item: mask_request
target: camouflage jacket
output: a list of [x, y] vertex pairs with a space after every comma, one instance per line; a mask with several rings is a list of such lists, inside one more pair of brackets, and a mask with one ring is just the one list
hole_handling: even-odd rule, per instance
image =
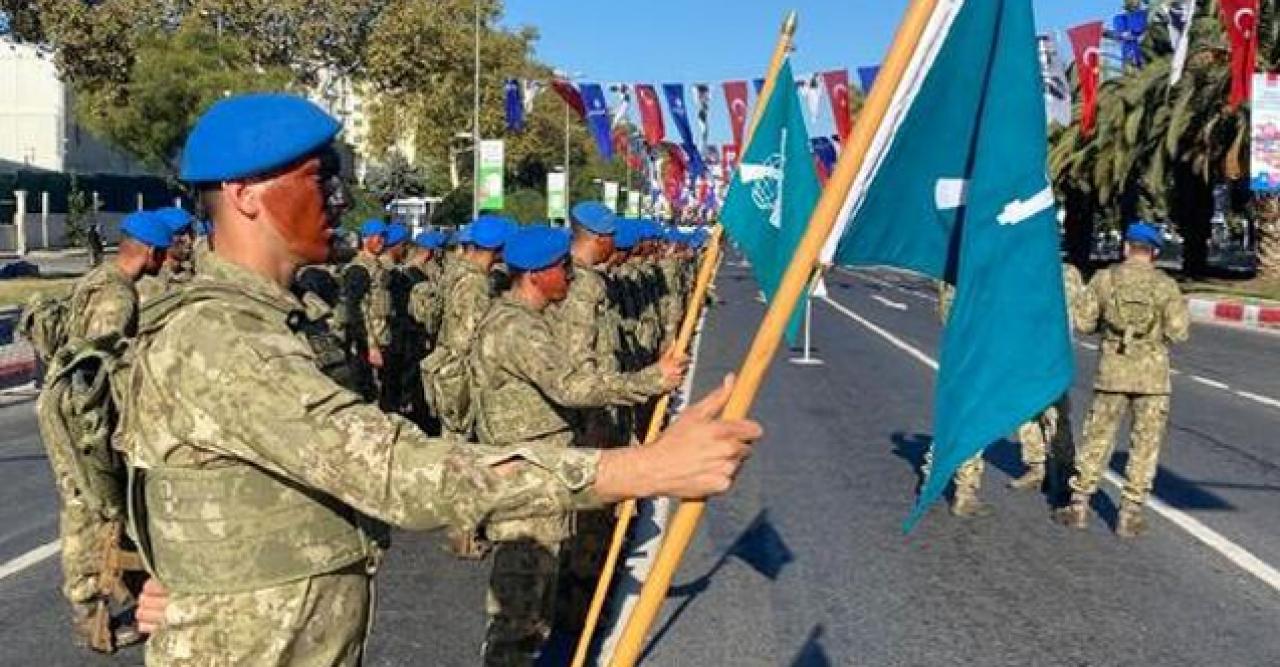
[[391, 341], [390, 317], [391, 313], [391, 300], [389, 290], [389, 275], [384, 264], [375, 255], [362, 251], [342, 270], [342, 284], [347, 315], [345, 319], [349, 341], [359, 350], [388, 347]]
[[1186, 303], [1175, 281], [1152, 265], [1143, 262], [1127, 261], [1097, 272], [1088, 285], [1089, 300], [1085, 315], [1086, 330], [1097, 329], [1101, 334], [1101, 354], [1094, 386], [1098, 391], [1155, 395], [1168, 394], [1171, 390], [1168, 345], [1188, 340], [1190, 329], [1190, 317]]
[[585, 371], [616, 370], [614, 362], [615, 350], [607, 345], [612, 341], [602, 331], [608, 324], [608, 292], [605, 280], [596, 269], [575, 262], [572, 271], [572, 278], [566, 298], [561, 302], [548, 306], [545, 315], [554, 328], [566, 355], [577, 362]]
[[443, 313], [442, 280], [443, 269], [438, 262], [433, 261], [425, 264], [420, 268], [424, 279], [414, 285], [409, 295], [408, 312], [421, 329], [424, 344], [427, 349], [434, 346], [440, 330]]
[[135, 285], [120, 269], [115, 261], [106, 261], [88, 273], [77, 282], [72, 291], [69, 310], [70, 316], [66, 329], [67, 341], [94, 338], [111, 333], [119, 333], [126, 337], [132, 337], [136, 331], [138, 321], [139, 301]]
[[564, 434], [564, 445], [571, 444], [570, 424], [564, 413], [565, 409], [636, 404], [662, 391], [662, 376], [656, 367], [629, 374], [586, 369], [565, 354], [564, 347], [545, 316], [508, 294], [495, 301], [479, 328], [479, 335], [471, 355], [472, 399], [476, 409], [476, 433], [482, 443], [503, 444]]
[[175, 265], [165, 261], [156, 276], [142, 276], [136, 284], [136, 290], [138, 294], [140, 304], [144, 305], [151, 300], [165, 293], [176, 286], [189, 281], [193, 275], [193, 268], [187, 263]]
[[483, 270], [471, 262], [459, 257], [454, 263], [453, 278], [443, 294], [443, 311], [436, 349], [447, 349], [456, 354], [463, 356], [468, 354], [475, 340], [477, 327], [488, 309], [492, 298], [490, 278]]
[[665, 256], [658, 262], [663, 288], [660, 293], [659, 305], [663, 334], [661, 347], [666, 348], [674, 343], [682, 322], [683, 312], [685, 307], [681, 273], [681, 261], [675, 256]]

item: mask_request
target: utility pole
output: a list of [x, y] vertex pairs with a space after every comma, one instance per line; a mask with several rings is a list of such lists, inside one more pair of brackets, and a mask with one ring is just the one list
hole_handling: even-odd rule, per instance
[[570, 117], [569, 104], [564, 104], [564, 162], [565, 184], [565, 200], [566, 212], [571, 206], [570, 155]]
[[480, 186], [479, 179], [480, 143], [479, 120], [480, 92], [480, 31], [481, 27], [480, 12], [480, 0], [474, 0], [474, 65], [473, 98], [472, 136], [473, 146], [473, 196], [472, 219], [478, 218]]

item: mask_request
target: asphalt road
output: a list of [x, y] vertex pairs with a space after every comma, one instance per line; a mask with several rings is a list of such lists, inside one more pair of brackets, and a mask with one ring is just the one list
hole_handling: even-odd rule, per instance
[[[958, 521], [936, 506], [909, 537], [901, 532], [931, 428], [933, 370], [902, 347], [936, 358], [939, 331], [928, 286], [920, 281], [887, 273], [834, 274], [828, 280], [831, 300], [894, 336], [897, 345], [823, 301], [813, 305], [813, 341], [821, 367], [798, 367], [778, 358], [754, 408], [770, 433], [730, 496], [713, 501], [660, 619], [645, 665], [691, 665], [1280, 665], [1280, 592], [1163, 517], [1153, 516], [1151, 534], [1133, 543], [1112, 536], [1114, 486], [1098, 497], [1099, 516], [1085, 534], [1054, 526], [1043, 497], [1004, 489], [1008, 477], [1021, 472], [1015, 444], [999, 443], [989, 450], [984, 496], [995, 505], [995, 516], [975, 521]], [[1280, 403], [1273, 358], [1280, 338], [1196, 324], [1191, 342], [1176, 351], [1172, 424], [1155, 489], [1161, 500], [1272, 568], [1279, 567]], [[466, 665], [478, 662], [485, 566], [454, 561], [441, 553], [437, 537], [400, 533], [380, 579], [379, 607], [368, 662], [373, 665]], [[9, 392], [0, 402], [0, 567], [55, 538], [54, 494], [37, 438], [30, 399]], [[0, 578], [0, 664], [138, 664], [137, 650], [111, 659], [91, 660], [68, 647], [57, 592], [58, 563], [55, 556]], [[745, 270], [726, 265], [718, 289], [724, 301], [707, 320], [695, 383], [699, 395], [738, 365], [763, 310]], [[1074, 404], [1078, 434], [1096, 355], [1082, 339]]]

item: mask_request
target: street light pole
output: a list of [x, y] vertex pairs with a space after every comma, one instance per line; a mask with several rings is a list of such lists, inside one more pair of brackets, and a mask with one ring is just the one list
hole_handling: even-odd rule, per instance
[[472, 218], [478, 218], [480, 185], [479, 181], [480, 141], [479, 122], [480, 86], [480, 0], [475, 0], [473, 4], [474, 10], [474, 64], [473, 97], [472, 137], [473, 145], [473, 195]]
[[569, 104], [564, 104], [564, 162], [565, 184], [565, 203], [566, 211], [570, 208], [571, 204], [570, 197], [571, 189], [570, 182], [570, 121]]

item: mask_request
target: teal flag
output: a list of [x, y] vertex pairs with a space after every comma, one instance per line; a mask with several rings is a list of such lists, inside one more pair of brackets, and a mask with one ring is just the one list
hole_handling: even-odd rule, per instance
[[835, 262], [848, 265], [885, 265], [909, 269], [956, 285], [956, 296], [943, 337], [935, 401], [934, 464], [906, 526], [909, 530], [932, 502], [940, 496], [956, 470], [966, 460], [1012, 432], [1068, 390], [1074, 370], [1061, 270], [1055, 200], [1046, 176], [1046, 123], [1031, 0], [969, 0], [939, 4], [942, 16], [916, 56], [891, 113], [845, 208], [851, 215], [835, 254]]
[[[770, 97], [732, 180], [720, 217], [725, 231], [749, 259], [755, 276], [768, 300], [772, 299], [803, 235], [820, 194], [820, 187], [810, 149], [809, 140], [789, 61], [785, 61], [781, 68]], [[801, 309], [794, 309], [787, 330], [787, 341], [793, 345], [803, 320]]]

